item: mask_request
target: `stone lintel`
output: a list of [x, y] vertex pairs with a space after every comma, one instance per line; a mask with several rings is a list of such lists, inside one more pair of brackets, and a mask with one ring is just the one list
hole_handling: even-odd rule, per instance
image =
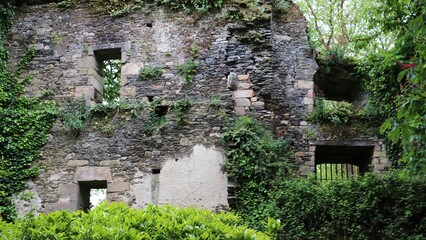
[[77, 167], [77, 169], [74, 178], [74, 183], [82, 182], [99, 181], [107, 181], [108, 183], [112, 182], [110, 168], [108, 167]]
[[310, 143], [312, 145], [319, 146], [323, 145], [324, 146], [371, 146], [375, 146], [375, 142], [371, 141], [345, 141], [335, 140], [337, 141], [331, 140], [311, 140]]

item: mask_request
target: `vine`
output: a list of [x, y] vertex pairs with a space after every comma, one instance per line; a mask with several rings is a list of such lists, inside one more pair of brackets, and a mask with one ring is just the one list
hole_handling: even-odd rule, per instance
[[14, 1], [9, 1], [0, 5], [0, 51], [0, 159], [0, 215], [3, 220], [8, 221], [12, 221], [15, 217], [15, 208], [13, 203], [11, 197], [23, 190], [26, 186], [26, 180], [38, 176], [38, 168], [33, 164], [41, 155], [41, 147], [47, 143], [49, 130], [53, 126], [56, 116], [56, 106], [54, 102], [50, 101], [44, 101], [39, 98], [34, 97], [30, 97], [23, 95], [25, 86], [31, 81], [31, 76], [22, 77], [21, 75], [33, 57], [35, 53], [34, 47], [30, 47], [19, 62], [17, 70], [14, 74], [7, 70], [8, 52], [2, 45], [5, 35], [11, 26], [12, 22], [11, 20], [14, 12]]
[[236, 184], [236, 201], [231, 206], [234, 211], [241, 215], [248, 225], [258, 229], [262, 228], [262, 221], [268, 217], [267, 210], [272, 206], [271, 203], [274, 195], [278, 194], [281, 190], [281, 184], [289, 177], [291, 168], [289, 148], [283, 138], [276, 139], [270, 131], [251, 118], [247, 117], [240, 117], [232, 124], [226, 128], [221, 138], [226, 150], [225, 154], [226, 158], [226, 162], [224, 169], [227, 173], [228, 179]]

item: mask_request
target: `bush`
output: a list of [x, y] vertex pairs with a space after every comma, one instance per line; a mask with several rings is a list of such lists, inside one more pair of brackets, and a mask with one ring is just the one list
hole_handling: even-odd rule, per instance
[[283, 236], [287, 239], [426, 239], [426, 184], [425, 177], [403, 179], [395, 174], [391, 174], [381, 177], [371, 174], [357, 179], [334, 181], [323, 183], [318, 182], [314, 179], [286, 181], [282, 191], [275, 198], [275, 206], [269, 216], [281, 219], [283, 227]]
[[149, 206], [145, 209], [133, 209], [122, 203], [104, 203], [87, 213], [79, 211], [75, 212], [63, 211], [53, 212], [47, 215], [43, 214], [37, 217], [30, 216], [12, 223], [0, 222], [0, 239], [116, 239], [270, 239], [266, 234], [253, 230], [241, 225], [241, 218], [230, 213], [223, 213], [217, 214], [210, 211], [192, 208], [184, 209], [167, 205], [163, 206]]

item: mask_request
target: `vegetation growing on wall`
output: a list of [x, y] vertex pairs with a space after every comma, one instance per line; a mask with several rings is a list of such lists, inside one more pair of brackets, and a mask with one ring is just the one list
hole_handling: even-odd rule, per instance
[[12, 24], [11, 20], [14, 13], [13, 1], [0, 4], [0, 116], [0, 215], [3, 220], [10, 221], [14, 219], [15, 215], [14, 205], [10, 198], [24, 189], [26, 185], [26, 180], [38, 176], [38, 168], [32, 163], [41, 156], [41, 147], [48, 141], [48, 133], [54, 122], [56, 117], [56, 107], [54, 102], [41, 100], [40, 98], [23, 95], [25, 86], [31, 81], [31, 76], [21, 76], [24, 70], [35, 54], [34, 48], [30, 47], [18, 64], [16, 72], [9, 72], [7, 69], [8, 53], [2, 44], [5, 35]]
[[54, 212], [47, 215], [43, 214], [37, 217], [29, 216], [12, 224], [0, 222], [0, 235], [7, 239], [239, 239], [243, 240], [258, 239], [272, 239], [267, 234], [250, 229], [243, 225], [240, 217], [229, 213], [212, 213], [211, 211], [192, 208], [184, 209], [167, 205], [163, 206], [148, 206], [144, 209], [133, 209], [122, 203], [116, 203], [110, 204], [104, 203], [87, 213], [79, 211], [75, 212], [65, 211]]
[[425, 33], [426, 29], [424, 5], [422, 0], [404, 1], [405, 0], [390, 1], [385, 0], [371, 1], [323, 0], [319, 1], [305, 0], [298, 0], [309, 21], [309, 32], [312, 46], [316, 48], [321, 58], [326, 61], [334, 61], [347, 58], [353, 58], [358, 65], [357, 73], [360, 78], [364, 79], [364, 88], [368, 94], [369, 98], [367, 113], [370, 122], [375, 122], [381, 125], [381, 132], [387, 139], [387, 149], [394, 161], [394, 165], [401, 164], [405, 166], [406, 173], [413, 174], [424, 174], [426, 170], [426, 101], [426, 76], [425, 71], [426, 51], [424, 47], [426, 43]]
[[264, 127], [258, 122], [248, 117], [241, 117], [225, 129], [222, 139], [226, 149], [226, 165], [224, 166], [230, 181], [236, 183], [235, 203], [230, 206], [235, 212], [241, 215], [247, 224], [258, 229], [262, 228], [262, 222], [268, 218], [272, 200], [274, 196], [280, 192], [283, 183], [290, 173], [290, 153], [286, 143], [282, 138], [276, 139], [270, 131]]

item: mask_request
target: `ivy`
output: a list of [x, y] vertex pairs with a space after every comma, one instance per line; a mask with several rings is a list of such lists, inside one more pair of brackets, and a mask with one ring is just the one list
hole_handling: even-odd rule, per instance
[[54, 102], [50, 101], [44, 101], [39, 98], [23, 95], [25, 86], [31, 81], [31, 76], [21, 76], [28, 64], [34, 56], [35, 52], [34, 47], [30, 47], [18, 63], [18, 67], [16, 72], [12, 73], [7, 70], [8, 53], [1, 43], [7, 31], [10, 27], [14, 8], [13, 1], [9, 1], [0, 5], [0, 17], [2, 20], [0, 23], [0, 215], [3, 220], [10, 221], [14, 219], [15, 215], [15, 210], [11, 197], [23, 190], [26, 186], [26, 181], [30, 178], [35, 178], [38, 174], [38, 168], [34, 163], [41, 155], [41, 147], [47, 143], [49, 130], [53, 126], [56, 116], [56, 106]]
[[262, 228], [262, 221], [268, 217], [267, 209], [271, 207], [270, 202], [274, 195], [281, 191], [280, 186], [290, 174], [291, 165], [289, 162], [290, 158], [290, 151], [284, 139], [280, 138], [276, 139], [271, 132], [256, 121], [248, 117], [240, 117], [232, 124], [227, 127], [221, 137], [226, 149], [225, 155], [226, 159], [225, 169], [228, 175], [228, 179], [236, 184], [236, 202], [230, 206], [235, 212], [241, 215], [248, 225], [257, 229]]

